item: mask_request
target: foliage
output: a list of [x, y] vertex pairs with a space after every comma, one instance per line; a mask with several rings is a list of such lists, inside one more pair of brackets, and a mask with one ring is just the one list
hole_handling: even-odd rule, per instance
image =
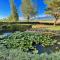
[[50, 15], [54, 16], [55, 20], [56, 19], [54, 23], [55, 26], [57, 20], [59, 19], [60, 15], [60, 0], [45, 0], [47, 5], [48, 5], [46, 10], [46, 14], [50, 14]]
[[6, 49], [1, 43], [0, 46], [0, 60], [7, 60], [8, 53], [8, 49]]
[[60, 53], [60, 52], [52, 53], [48, 55], [47, 53], [43, 53], [39, 55], [40, 54], [33, 54], [25, 52], [23, 52], [19, 49], [11, 49], [9, 53], [10, 60], [52, 60], [50, 59], [55, 60], [60, 60], [60, 55], [59, 57]]
[[46, 34], [47, 35], [43, 34], [35, 33], [31, 32], [16, 32], [14, 33], [8, 37], [0, 41], [0, 43], [1, 43], [8, 48], [13, 48], [22, 47], [20, 48], [24, 51], [28, 51], [30, 49], [34, 49], [32, 50], [36, 49], [33, 47], [37, 44], [40, 44], [46, 47], [46, 46], [50, 46], [55, 44], [56, 42], [56, 40], [52, 39], [52, 36], [50, 35], [48, 35]]
[[60, 26], [52, 26], [46, 29], [53, 30], [59, 31], [60, 30]]
[[0, 26], [0, 29], [4, 31], [13, 31], [11, 32], [16, 31], [26, 31], [28, 29], [32, 28], [32, 25], [30, 24], [8, 24]]
[[[52, 54], [43, 53], [39, 55], [40, 54], [33, 54], [25, 52], [23, 52], [20, 48], [14, 49], [8, 49], [10, 50], [3, 48], [2, 47], [4, 46], [0, 47], [0, 60], [60, 60], [60, 50], [59, 52], [51, 53]], [[1, 50], [1, 48], [2, 48], [2, 49]]]
[[0, 19], [0, 22], [7, 22], [7, 18], [2, 18], [4, 19]]
[[12, 15], [10, 15], [9, 17], [8, 15], [6, 22], [14, 22], [13, 19]]
[[13, 21], [14, 22], [18, 20], [19, 20], [19, 19], [16, 7], [14, 3], [14, 0], [10, 0], [11, 12], [11, 17]]
[[35, 6], [34, 8], [31, 2], [31, 0], [22, 0], [22, 12], [25, 17], [27, 17], [28, 21], [32, 15], [33, 16], [37, 14], [37, 12], [35, 8]]
[[[30, 32], [22, 32], [16, 31], [18, 32], [15, 32], [9, 36], [8, 36], [1, 40], [0, 38], [0, 60], [60, 60], [60, 51], [58, 52], [53, 53], [53, 52], [49, 54], [46, 53], [38, 54], [35, 52], [33, 54], [29, 52], [26, 52], [29, 48], [34, 49], [35, 49], [32, 44], [34, 42], [37, 44], [41, 43], [41, 44], [45, 46], [49, 46], [54, 44], [55, 43], [57, 42], [53, 39], [52, 40], [52, 36], [49, 34], [45, 34], [47, 35], [38, 33]], [[55, 42], [54, 43], [54, 41], [55, 41]], [[48, 45], [46, 45], [46, 44], [47, 44]]]

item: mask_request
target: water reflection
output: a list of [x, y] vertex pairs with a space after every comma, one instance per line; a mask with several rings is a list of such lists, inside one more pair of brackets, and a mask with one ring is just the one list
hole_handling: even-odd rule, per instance
[[43, 53], [45, 49], [42, 45], [36, 44], [35, 48], [37, 49], [39, 54]]
[[38, 54], [44, 53], [45, 52], [49, 54], [53, 52], [53, 48], [52, 50], [51, 47], [47, 47], [47, 48], [42, 46], [42, 45], [37, 44], [35, 47], [38, 51]]
[[13, 33], [11, 32], [5, 32], [0, 35], [0, 39], [2, 39], [10, 35], [11, 34]]

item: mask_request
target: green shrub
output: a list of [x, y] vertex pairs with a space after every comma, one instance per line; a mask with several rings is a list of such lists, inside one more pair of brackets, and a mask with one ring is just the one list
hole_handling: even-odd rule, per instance
[[28, 29], [32, 28], [32, 25], [30, 24], [8, 24], [10, 25], [5, 25], [1, 26], [1, 29], [7, 31], [26, 31]]
[[[1, 43], [2, 43], [6, 46], [8, 47], [6, 48], [14, 48], [21, 47], [24, 51], [25, 49], [25, 51], [29, 49], [29, 48], [34, 49], [33, 45], [35, 44], [36, 45], [36, 44], [40, 44], [44, 46], [44, 47], [49, 46], [50, 46], [54, 45], [57, 41], [53, 39], [52, 39], [50, 35], [40, 34], [41, 33], [28, 32], [20, 32], [18, 31], [14, 33], [9, 36], [1, 41]], [[33, 44], [33, 43], [34, 43], [34, 44]]]
[[1, 54], [0, 55], [0, 60], [60, 60], [60, 50], [59, 52], [51, 53], [52, 54], [43, 53], [39, 55], [40, 54], [33, 54], [25, 52], [24, 52], [19, 48], [15, 49], [10, 49], [9, 51], [5, 51], [6, 49], [1, 52], [1, 51], [0, 49]]
[[33, 27], [32, 26], [31, 24], [15, 24], [17, 25], [13, 25], [13, 28], [18, 31], [25, 31]]
[[0, 60], [7, 60], [8, 53], [8, 49], [6, 49], [1, 43], [0, 46]]

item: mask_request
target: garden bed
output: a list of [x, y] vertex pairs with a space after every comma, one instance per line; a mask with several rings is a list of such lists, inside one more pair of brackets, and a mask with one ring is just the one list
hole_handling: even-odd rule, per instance
[[[10, 59], [11, 60], [16, 60], [14, 59], [19, 60], [19, 59], [24, 60], [22, 59], [29, 60], [27, 59], [34, 60], [32, 59], [36, 60], [35, 59], [39, 60], [42, 59], [40, 60], [49, 59], [47, 60], [51, 59], [55, 59], [53, 60], [60, 59], [59, 57], [60, 51], [60, 45], [56, 43], [58, 42], [57, 41], [54, 36], [50, 33], [46, 33], [46, 32], [42, 34], [39, 32], [40, 33], [35, 32], [31, 32], [33, 31], [29, 32], [26, 31], [24, 32], [17, 31], [13, 33], [6, 37], [2, 39], [0, 39], [0, 59], [2, 60], [6, 60]], [[56, 58], [54, 57], [57, 56]]]

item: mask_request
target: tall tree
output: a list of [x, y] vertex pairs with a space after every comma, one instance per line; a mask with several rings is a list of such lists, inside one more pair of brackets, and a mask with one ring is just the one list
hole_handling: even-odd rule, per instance
[[48, 5], [46, 11], [46, 13], [51, 15], [54, 16], [55, 20], [54, 25], [55, 27], [56, 23], [60, 16], [60, 0], [45, 0], [47, 5]]
[[20, 20], [19, 19], [19, 18], [16, 7], [14, 3], [14, 0], [10, 0], [11, 11], [11, 15], [13, 22]]
[[27, 17], [29, 23], [29, 21], [30, 17], [36, 15], [37, 13], [36, 8], [35, 10], [35, 6], [34, 8], [33, 5], [31, 1], [32, 0], [22, 0], [22, 12], [25, 17]]

